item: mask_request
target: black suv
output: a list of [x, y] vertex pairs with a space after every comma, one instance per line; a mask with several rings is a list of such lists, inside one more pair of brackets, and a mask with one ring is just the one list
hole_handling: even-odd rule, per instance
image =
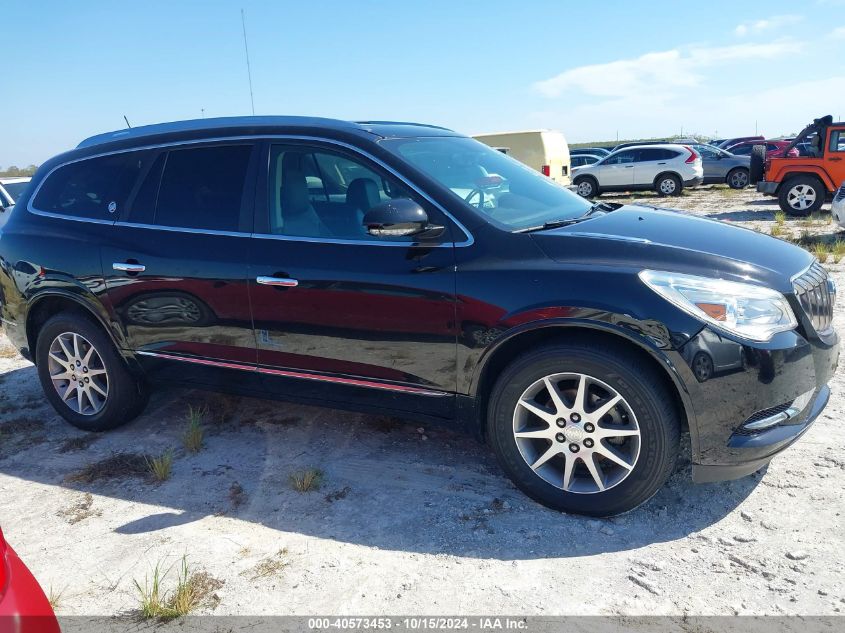
[[58, 412], [78, 428], [99, 432], [126, 423], [143, 411], [149, 386], [162, 381], [468, 426], [489, 442], [509, 476], [526, 494], [556, 509], [608, 516], [634, 508], [655, 493], [674, 469], [682, 430], [690, 429], [694, 479], [704, 481], [738, 477], [757, 470], [804, 433], [829, 399], [828, 383], [838, 362], [838, 338], [831, 325], [835, 290], [826, 272], [806, 251], [779, 240], [725, 224], [639, 206], [591, 203], [482, 143], [438, 127], [405, 123], [341, 121], [290, 117], [249, 117], [163, 124], [95, 136], [41, 166], [0, 233], [0, 316], [9, 339], [35, 364], [46, 395]]

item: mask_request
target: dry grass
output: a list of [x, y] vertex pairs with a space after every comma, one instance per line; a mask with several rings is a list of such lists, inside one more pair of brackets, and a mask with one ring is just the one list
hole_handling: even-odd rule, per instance
[[18, 351], [12, 345], [7, 343], [4, 341], [0, 341], [0, 359], [10, 359], [18, 357]]
[[54, 611], [58, 610], [61, 604], [63, 594], [64, 590], [56, 592], [51, 584], [48, 593], [48, 601], [51, 607]]
[[786, 234], [784, 227], [777, 224], [771, 227], [770, 235], [774, 237], [781, 237]]
[[208, 398], [204, 407], [207, 412], [211, 412], [212, 421], [219, 424], [227, 424], [233, 420], [236, 412], [241, 404], [241, 398], [227, 394], [218, 393], [212, 395]]
[[824, 242], [818, 242], [814, 244], [812, 252], [816, 257], [820, 263], [826, 263], [829, 254], [828, 245]]
[[202, 423], [207, 415], [208, 411], [207, 407], [194, 407], [189, 404], [188, 419], [188, 425], [183, 437], [183, 445], [188, 452], [193, 453], [199, 452], [203, 446], [204, 430]]
[[117, 453], [99, 461], [88, 464], [81, 469], [66, 476], [65, 481], [71, 483], [93, 484], [99, 481], [112, 480], [121, 480], [134, 477], [142, 478], [149, 477], [148, 456], [138, 453]]
[[102, 515], [102, 511], [93, 509], [93, 496], [86, 492], [78, 501], [60, 510], [56, 514], [60, 517], [65, 518], [68, 523], [73, 525], [87, 518]]
[[832, 246], [832, 254], [834, 263], [838, 263], [845, 255], [845, 241], [837, 239]]
[[87, 434], [87, 435], [69, 438], [62, 443], [57, 450], [60, 453], [78, 452], [88, 448], [102, 436], [92, 433]]
[[784, 211], [778, 210], [774, 216], [775, 222], [777, 226], [784, 226], [786, 219], [786, 215]]
[[241, 485], [237, 482], [233, 482], [230, 487], [228, 496], [233, 508], [237, 509], [248, 500], [248, 496]]
[[223, 586], [223, 582], [213, 577], [206, 572], [191, 572], [187, 562], [187, 557], [183, 555], [177, 574], [176, 588], [169, 594], [163, 587], [163, 583], [170, 570], [162, 571], [161, 564], [157, 563], [152, 572], [152, 578], [145, 577], [143, 588], [137, 580], [133, 580], [140, 597], [140, 615], [145, 619], [154, 619], [168, 621], [188, 614], [209, 602], [215, 607], [220, 600], [212, 593]]
[[147, 467], [150, 474], [155, 481], [160, 482], [168, 480], [171, 475], [174, 458], [173, 450], [169, 449], [161, 455], [157, 457], [146, 457]]
[[314, 491], [320, 488], [324, 474], [321, 470], [313, 468], [309, 468], [304, 470], [295, 472], [290, 475], [291, 486], [297, 491], [302, 493]]
[[254, 581], [261, 578], [265, 578], [277, 575], [281, 571], [289, 564], [286, 558], [288, 552], [286, 548], [282, 548], [274, 556], [268, 557], [261, 560], [256, 565], [240, 574], [241, 576], [245, 576]]

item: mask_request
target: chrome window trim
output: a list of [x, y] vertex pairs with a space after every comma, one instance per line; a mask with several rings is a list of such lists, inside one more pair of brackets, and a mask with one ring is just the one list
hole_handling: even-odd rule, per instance
[[[27, 211], [33, 214], [76, 221], [151, 229], [159, 229], [179, 232], [253, 237], [261, 239], [270, 239], [337, 244], [386, 246], [395, 247], [408, 247], [422, 245], [429, 247], [466, 247], [474, 244], [474, 238], [471, 232], [452, 214], [425, 192], [402, 176], [394, 169], [365, 150], [345, 142], [323, 137], [298, 135], [271, 134], [261, 135], [205, 138], [201, 139], [190, 139], [166, 143], [143, 145], [103, 152], [62, 162], [51, 169], [40, 181], [27, 202]], [[385, 242], [373, 240], [354, 240], [280, 235], [272, 234], [218, 231], [189, 228], [119, 222], [94, 218], [81, 218], [35, 209], [33, 204], [42, 186], [56, 170], [74, 163], [122, 153], [183, 146], [200, 146], [206, 144], [247, 141], [256, 142], [263, 140], [288, 140], [323, 143], [344, 148], [371, 161], [395, 177], [403, 184], [419, 195], [450, 219], [465, 235], [466, 240], [435, 244], [427, 244], [419, 242]]]

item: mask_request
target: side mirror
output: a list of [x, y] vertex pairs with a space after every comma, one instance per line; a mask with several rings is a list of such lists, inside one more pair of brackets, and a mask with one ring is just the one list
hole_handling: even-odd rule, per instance
[[431, 228], [428, 223], [428, 217], [424, 209], [417, 203], [407, 198], [398, 198], [381, 203], [369, 209], [364, 216], [363, 223], [370, 235], [381, 237], [402, 237], [415, 235], [426, 232]]

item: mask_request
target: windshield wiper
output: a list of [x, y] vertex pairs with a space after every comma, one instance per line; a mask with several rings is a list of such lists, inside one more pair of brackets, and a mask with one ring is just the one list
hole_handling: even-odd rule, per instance
[[574, 218], [554, 220], [548, 221], [541, 225], [534, 226], [516, 230], [514, 233], [527, 233], [558, 228], [574, 224], [585, 220], [595, 213], [599, 213], [604, 214], [612, 209], [602, 202], [596, 202], [582, 215]]

